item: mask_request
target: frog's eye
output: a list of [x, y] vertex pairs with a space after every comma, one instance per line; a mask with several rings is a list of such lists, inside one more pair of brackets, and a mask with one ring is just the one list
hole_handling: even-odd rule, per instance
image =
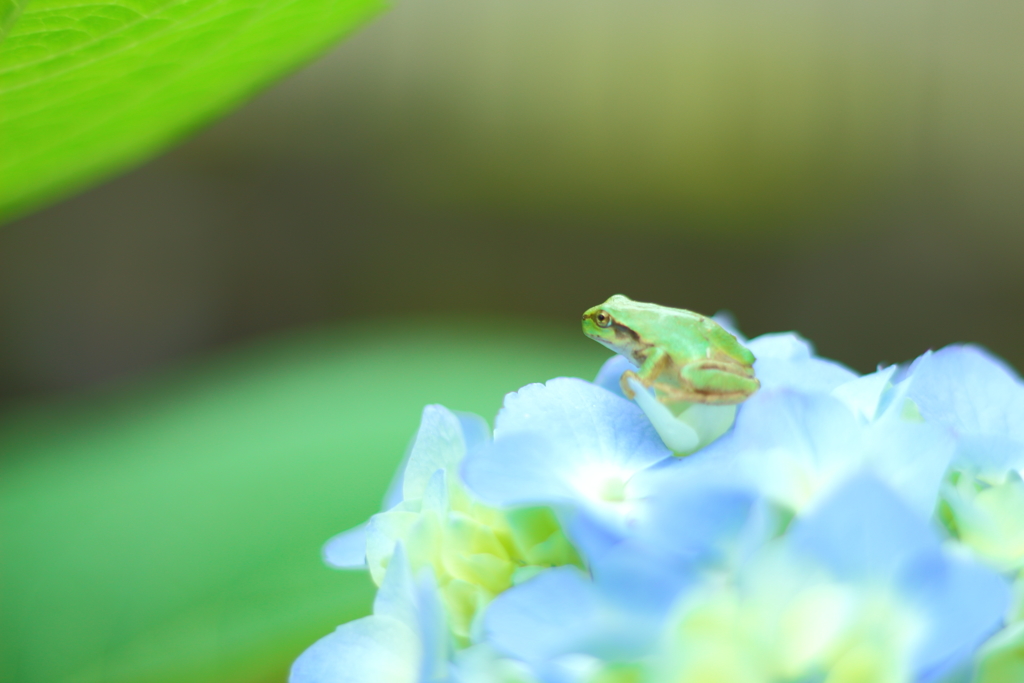
[[595, 322], [599, 327], [606, 328], [612, 326], [612, 317], [605, 311], [601, 310], [596, 313], [594, 317]]

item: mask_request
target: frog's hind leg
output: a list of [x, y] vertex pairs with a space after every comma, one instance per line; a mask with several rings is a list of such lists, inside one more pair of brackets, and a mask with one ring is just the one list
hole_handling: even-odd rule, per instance
[[731, 405], [743, 402], [759, 388], [760, 384], [750, 369], [743, 365], [713, 360], [708, 360], [687, 364], [680, 369], [680, 383], [678, 387], [665, 387], [663, 402], [686, 402], [719, 405]]

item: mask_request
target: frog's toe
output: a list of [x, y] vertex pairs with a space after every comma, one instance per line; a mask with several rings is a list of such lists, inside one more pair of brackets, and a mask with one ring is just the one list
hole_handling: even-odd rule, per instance
[[630, 370], [623, 373], [620, 378], [620, 385], [625, 396], [631, 400], [635, 399], [635, 393], [629, 383], [629, 379], [634, 379], [642, 383], [642, 381], [636, 372]]

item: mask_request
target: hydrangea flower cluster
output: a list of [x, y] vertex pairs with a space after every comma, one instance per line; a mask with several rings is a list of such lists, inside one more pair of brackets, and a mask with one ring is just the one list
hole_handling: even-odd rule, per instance
[[430, 405], [380, 514], [326, 544], [326, 562], [338, 568], [367, 568], [379, 588], [372, 615], [343, 625], [304, 652], [292, 668], [290, 683], [1021, 683], [1024, 672], [1024, 383], [1002, 362], [975, 346], [952, 346], [864, 376], [814, 354], [809, 344], [794, 334], [774, 334], [747, 341], [763, 388], [741, 406], [699, 406], [673, 415], [642, 390], [633, 402], [622, 395], [618, 381], [629, 361], [614, 356], [593, 382], [563, 377], [508, 394], [491, 433], [483, 419]]

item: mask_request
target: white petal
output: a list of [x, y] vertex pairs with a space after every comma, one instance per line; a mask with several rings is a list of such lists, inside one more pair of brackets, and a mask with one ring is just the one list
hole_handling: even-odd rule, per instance
[[441, 405], [429, 405], [424, 410], [420, 426], [404, 473], [403, 486], [403, 496], [405, 500], [421, 498], [432, 475], [439, 469], [455, 473], [466, 451], [462, 428], [457, 416]]

